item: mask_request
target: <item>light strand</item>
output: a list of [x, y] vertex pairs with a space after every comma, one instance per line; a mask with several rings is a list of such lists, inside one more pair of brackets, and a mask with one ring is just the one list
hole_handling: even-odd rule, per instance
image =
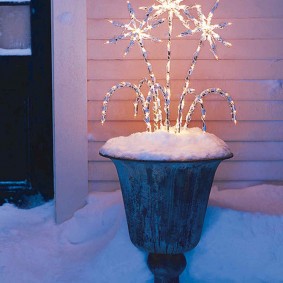
[[199, 93], [201, 94], [197, 95], [190, 108], [186, 116], [185, 128], [187, 128], [190, 121], [191, 121], [192, 115], [194, 111], [197, 104], [201, 104], [201, 108], [202, 114], [201, 118], [203, 123], [203, 127], [202, 128], [205, 133], [206, 130], [206, 122], [205, 124], [206, 112], [203, 103], [203, 98], [210, 94], [218, 94], [222, 97], [226, 99], [230, 107], [232, 120], [235, 124], [237, 123], [236, 116], [236, 109], [234, 101], [228, 93], [219, 88], [209, 88]]
[[[193, 35], [197, 33], [201, 34], [199, 43], [193, 56], [192, 61], [185, 78], [185, 83], [179, 100], [175, 131], [179, 133], [183, 123], [183, 112], [185, 105], [185, 99], [188, 94], [194, 93], [194, 89], [190, 88], [190, 83], [192, 75], [195, 69], [198, 58], [205, 41], [208, 41], [212, 55], [218, 60], [216, 45], [217, 41], [227, 47], [232, 47], [231, 43], [223, 39], [215, 30], [221, 30], [232, 24], [226, 22], [218, 24], [211, 23], [215, 12], [219, 5], [220, 0], [216, 0], [207, 17], [203, 13], [200, 5], [189, 6], [182, 4], [183, 0], [156, 0], [157, 4], [155, 4], [150, 7], [139, 7], [147, 12], [142, 20], [137, 19], [131, 3], [127, 0], [127, 6], [131, 21], [127, 24], [116, 21], [109, 21], [116, 27], [124, 29], [121, 34], [110, 39], [105, 43], [116, 43], [121, 40], [129, 38], [130, 42], [125, 51], [124, 55], [127, 55], [135, 44], [137, 42], [141, 51], [144, 61], [146, 64], [150, 79], [146, 78], [142, 79], [137, 86], [128, 82], [122, 82], [112, 87], [105, 96], [103, 103], [101, 123], [104, 123], [109, 100], [113, 93], [124, 87], [132, 88], [136, 93], [136, 98], [134, 102], [134, 115], [138, 115], [138, 107], [141, 103], [147, 130], [151, 132], [150, 111], [150, 104], [152, 103], [154, 130], [156, 130], [163, 127], [161, 104], [159, 97], [159, 92], [161, 93], [165, 102], [164, 109], [166, 116], [164, 123], [167, 131], [169, 131], [170, 123], [171, 73], [173, 18], [174, 15], [182, 24], [187, 29], [178, 36], [184, 37]], [[168, 28], [167, 55], [166, 72], [166, 82], [165, 87], [158, 83], [151, 64], [148, 58], [148, 53], [142, 41], [149, 39], [156, 42], [160, 42], [160, 39], [150, 35], [150, 31], [160, 26], [165, 20], [157, 18], [167, 12]], [[229, 94], [218, 88], [209, 88], [196, 95], [190, 107], [185, 119], [184, 127], [187, 128], [197, 105], [200, 104], [201, 112], [202, 128], [205, 133], [206, 130], [206, 112], [203, 100], [208, 94], [218, 94], [227, 100], [231, 110], [232, 119], [236, 124], [236, 110], [234, 102]], [[141, 89], [144, 85], [148, 88], [148, 93], [146, 97], [142, 94]], [[191, 11], [195, 9], [197, 16], [193, 16]], [[189, 25], [193, 23], [195, 27], [191, 29]]]

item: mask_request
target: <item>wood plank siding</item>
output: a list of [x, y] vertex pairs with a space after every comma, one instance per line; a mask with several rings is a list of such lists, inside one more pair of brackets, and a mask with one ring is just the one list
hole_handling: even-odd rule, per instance
[[[218, 32], [222, 37], [233, 44], [233, 48], [227, 48], [217, 43], [219, 61], [214, 60], [207, 41], [202, 50], [191, 81], [191, 87], [195, 88], [197, 93], [209, 87], [219, 87], [229, 92], [234, 99], [237, 107], [238, 123], [235, 127], [231, 120], [227, 102], [216, 96], [211, 96], [206, 99], [207, 117], [207, 129], [226, 141], [234, 154], [234, 158], [221, 164], [217, 172], [215, 184], [223, 188], [239, 188], [262, 183], [283, 184], [283, 14], [283, 0], [221, 0], [213, 21], [217, 23], [228, 21], [234, 24]], [[88, 118], [89, 140], [89, 190], [107, 191], [119, 188], [116, 171], [112, 163], [98, 155], [98, 150], [108, 138], [145, 130], [141, 115], [133, 118], [133, 100], [135, 96], [131, 91], [124, 89], [114, 94], [110, 101], [106, 124], [102, 127], [100, 123], [100, 114], [103, 97], [109, 88], [121, 81], [130, 81], [135, 83], [148, 74], [138, 47], [134, 46], [127, 57], [122, 57], [128, 41], [124, 40], [114, 45], [104, 45], [107, 39], [119, 34], [120, 29], [111, 25], [106, 19], [112, 19], [127, 23], [128, 14], [125, 0], [88, 0]], [[184, 78], [191, 62], [192, 56], [198, 43], [199, 33], [190, 38], [173, 38], [172, 43], [172, 93], [171, 120], [175, 119], [179, 94], [184, 84]], [[145, 42], [149, 57], [158, 80], [164, 84], [166, 61], [166, 40], [161, 43]], [[185, 0], [186, 4], [201, 3], [206, 14], [213, 5], [215, 0], [200, 0], [192, 2]], [[143, 15], [137, 7], [149, 5], [154, 0], [131, 0], [138, 15]], [[174, 36], [185, 30], [178, 20], [174, 19], [175, 29]], [[196, 110], [192, 126], [201, 126], [200, 113]], [[166, 39], [166, 23], [158, 29], [161, 38]], [[193, 98], [188, 98], [186, 105], [190, 104]]]

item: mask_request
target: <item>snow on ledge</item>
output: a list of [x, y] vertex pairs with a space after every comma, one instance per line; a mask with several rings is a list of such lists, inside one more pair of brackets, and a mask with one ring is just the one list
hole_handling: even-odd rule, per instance
[[0, 0], [0, 4], [1, 2], [14, 3], [19, 3], [30, 2], [30, 0]]
[[283, 186], [274, 185], [270, 184], [262, 184], [260, 185], [254, 186], [243, 189], [229, 189], [219, 190], [217, 186], [213, 186], [211, 191], [210, 198], [210, 204], [215, 206], [219, 206], [224, 208], [228, 208], [241, 211], [255, 212], [259, 212], [264, 214], [279, 215], [283, 215]]
[[110, 139], [106, 143], [100, 150], [101, 154], [117, 158], [123, 158], [137, 160], [182, 161], [224, 158], [232, 153], [225, 142], [211, 133], [205, 133], [199, 128], [191, 128], [182, 131], [179, 135], [172, 132], [168, 132], [161, 130], [154, 132], [147, 132], [135, 133], [126, 137], [123, 136]]
[[[32, 53], [30, 48], [24, 49], [4, 49], [0, 48], [0, 56], [30, 56]], [[1, 3], [1, 0], [0, 1]]]

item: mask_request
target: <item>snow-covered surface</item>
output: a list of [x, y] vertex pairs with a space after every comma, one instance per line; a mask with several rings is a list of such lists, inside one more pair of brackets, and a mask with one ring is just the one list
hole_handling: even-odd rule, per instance
[[30, 0], [0, 0], [0, 2], [8, 2], [19, 3], [26, 2], [30, 2]]
[[179, 134], [175, 134], [174, 131], [168, 132], [161, 130], [154, 132], [149, 132], [135, 133], [126, 137], [123, 136], [110, 139], [106, 143], [100, 150], [103, 155], [107, 155], [111, 157], [144, 160], [177, 160], [179, 161], [214, 158], [219, 158], [227, 156], [231, 153], [226, 143], [215, 135], [210, 133], [205, 133], [199, 128], [191, 128], [183, 131]]
[[[30, 48], [22, 49], [6, 49], [0, 48], [0, 56], [28, 56], [32, 54], [31, 50]], [[1, 0], [0, 1], [1, 3]]]
[[243, 211], [258, 212], [265, 213], [263, 214], [283, 215], [283, 190], [281, 186], [268, 185], [259, 185], [243, 189], [239, 189], [219, 190], [215, 185], [212, 189], [210, 196], [210, 203], [216, 206], [220, 206], [226, 208], [230, 208]]
[[[133, 246], [129, 239], [120, 190], [112, 193], [93, 193], [89, 196], [87, 206], [77, 212], [72, 219], [60, 225], [55, 224], [53, 218], [54, 203], [51, 202], [29, 210], [20, 210], [8, 204], [0, 207], [0, 283], [7, 283], [110, 283], [153, 283], [153, 278], [146, 265], [146, 254]], [[189, 282], [194, 283], [217, 283], [240, 282], [255, 283], [259, 282], [278, 283], [283, 281], [283, 215], [272, 215], [243, 212], [209, 206], [207, 213], [202, 238], [198, 246], [192, 251], [186, 254], [188, 265], [181, 277], [181, 283]], [[265, 185], [248, 189], [248, 194], [242, 189], [242, 201], [247, 197], [252, 198], [255, 211], [262, 206], [262, 193], [271, 207], [274, 199], [282, 197], [283, 186], [279, 187]], [[219, 191], [214, 186], [214, 192], [220, 199], [222, 192], [232, 202], [236, 191]], [[241, 205], [237, 198], [235, 208]]]

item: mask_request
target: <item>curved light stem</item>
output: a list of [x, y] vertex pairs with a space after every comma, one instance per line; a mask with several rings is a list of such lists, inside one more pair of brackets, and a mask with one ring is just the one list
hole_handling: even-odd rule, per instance
[[155, 89], [160, 90], [164, 98], [165, 104], [164, 109], [166, 116], [166, 118], [164, 122], [166, 129], [169, 133], [170, 123], [170, 95], [160, 84], [156, 83], [155, 85]]
[[171, 95], [170, 90], [170, 83], [171, 65], [171, 42], [173, 27], [173, 12], [171, 9], [168, 13], [168, 34], [167, 51], [167, 57], [166, 74], [166, 90], [169, 95], [169, 100]]
[[137, 96], [138, 101], [140, 101], [142, 105], [144, 116], [144, 120], [146, 124], [146, 127], [147, 131], [151, 131], [150, 119], [149, 118], [149, 112], [147, 115], [146, 101], [138, 86], [129, 82], [121, 82], [121, 83], [114, 85], [107, 93], [104, 98], [103, 102], [102, 111], [101, 122], [103, 125], [106, 119], [106, 115], [108, 107], [108, 104], [111, 97], [116, 91], [125, 87], [126, 87], [130, 88], [134, 90]]
[[190, 89], [190, 81], [191, 77], [196, 65], [201, 49], [201, 48], [203, 44], [203, 40], [201, 39], [195, 52], [193, 56], [193, 59], [190, 67], [187, 73], [185, 80], [185, 84], [183, 88], [183, 91], [180, 97], [178, 108], [178, 114], [176, 124], [176, 132], [178, 132], [179, 134], [182, 125], [183, 113], [182, 115], [185, 104], [185, 98], [187, 94], [193, 93], [193, 90]]
[[158, 92], [154, 89], [154, 86], [156, 82], [156, 78], [153, 72], [152, 66], [148, 59], [147, 54], [147, 52], [143, 44], [143, 43], [142, 39], [139, 39], [138, 42], [141, 49], [144, 60], [147, 66], [148, 71], [150, 76], [151, 81], [151, 85], [150, 92], [152, 92], [153, 98], [153, 103], [154, 123], [154, 130], [160, 129], [159, 128], [159, 123], [162, 124], [162, 112], [160, 108], [160, 100], [158, 96]]
[[231, 110], [232, 121], [236, 124], [237, 120], [236, 119], [236, 108], [233, 100], [231, 96], [226, 92], [219, 88], [210, 88], [203, 91], [198, 95], [197, 95], [195, 99], [192, 103], [186, 117], [185, 128], [187, 128], [188, 124], [191, 120], [191, 118], [197, 104], [199, 103], [201, 107], [201, 117], [203, 124], [202, 129], [205, 133], [206, 129], [206, 122], [205, 124], [206, 112], [203, 103], [203, 98], [207, 96], [209, 94], [218, 94], [222, 97], [226, 99], [228, 103]]

